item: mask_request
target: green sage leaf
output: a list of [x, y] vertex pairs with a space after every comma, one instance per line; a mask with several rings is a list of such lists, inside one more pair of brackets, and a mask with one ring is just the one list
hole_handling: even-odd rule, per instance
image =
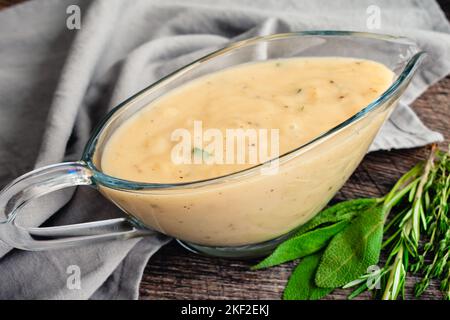
[[384, 211], [382, 206], [374, 206], [360, 213], [350, 224], [346, 229], [338, 234], [332, 239], [324, 253], [315, 278], [316, 284], [320, 287], [340, 287], [344, 285], [366, 273], [368, 266], [378, 264], [382, 241], [384, 218]]
[[317, 252], [317, 253], [307, 256], [300, 262], [291, 275], [289, 279], [283, 295], [283, 299], [288, 300], [317, 300], [325, 296], [331, 292], [334, 288], [324, 288], [318, 287], [315, 283], [315, 274], [323, 252]]
[[251, 269], [259, 269], [271, 267], [306, 256], [318, 251], [326, 246], [331, 238], [345, 228], [350, 223], [345, 220], [332, 225], [317, 229], [294, 237], [287, 240], [278, 246], [272, 254], [253, 267]]
[[300, 235], [321, 225], [325, 224], [334, 223], [343, 220], [347, 220], [351, 218], [361, 211], [374, 206], [378, 201], [377, 199], [367, 198], [362, 198], [364, 199], [359, 199], [344, 201], [334, 205], [322, 211], [318, 214], [312, 219], [301, 227], [299, 229], [296, 235]]

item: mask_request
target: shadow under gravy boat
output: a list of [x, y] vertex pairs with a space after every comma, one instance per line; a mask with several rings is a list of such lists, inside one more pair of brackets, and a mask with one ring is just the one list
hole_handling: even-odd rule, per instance
[[[0, 192], [0, 239], [12, 247], [28, 250], [43, 250], [82, 245], [100, 241], [130, 238], [163, 233], [178, 239], [182, 245], [192, 251], [214, 256], [247, 258], [266, 254], [322, 209], [341, 187], [357, 167], [383, 123], [395, 106], [400, 95], [404, 92], [424, 55], [414, 43], [406, 38], [375, 34], [343, 31], [307, 31], [259, 37], [238, 42], [208, 55], [180, 69], [138, 93], [111, 111], [99, 125], [87, 145], [81, 161], [56, 164], [35, 170], [17, 178]], [[382, 63], [394, 72], [395, 78], [392, 84], [385, 92], [355, 115], [314, 139], [279, 157], [278, 174], [262, 176], [260, 168], [263, 164], [224, 176], [200, 181], [169, 184], [134, 182], [113, 177], [102, 172], [100, 161], [106, 143], [117, 128], [138, 111], [173, 89], [203, 75], [243, 63], [293, 57], [348, 57], [372, 60]], [[31, 200], [57, 190], [80, 185], [88, 185], [97, 189], [126, 213], [122, 218], [55, 227], [28, 228], [18, 224], [16, 218], [23, 206]], [[175, 228], [173, 223], [177, 212], [172, 203], [183, 204], [194, 200], [195, 204], [186, 223]], [[269, 198], [263, 186], [274, 186], [283, 191]], [[219, 205], [211, 206], [219, 193], [227, 199]], [[333, 177], [327, 174], [327, 167], [337, 169], [342, 174]], [[287, 199], [299, 200], [296, 206], [286, 206]], [[196, 214], [196, 208], [202, 208], [203, 215]], [[322, 170], [310, 170], [315, 166], [320, 166]], [[204, 215], [206, 206], [213, 208]], [[230, 223], [235, 229], [226, 230]], [[300, 189], [309, 191], [298, 194]]]

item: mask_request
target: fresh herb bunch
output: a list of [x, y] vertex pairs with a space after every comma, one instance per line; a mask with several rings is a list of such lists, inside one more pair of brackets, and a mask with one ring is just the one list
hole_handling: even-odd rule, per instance
[[[268, 257], [252, 268], [258, 269], [270, 267], [292, 260], [303, 258], [290, 277], [283, 296], [286, 299], [319, 299], [339, 287], [358, 287], [348, 298], [353, 298], [367, 290], [372, 290], [379, 284], [382, 289], [375, 292], [375, 296], [384, 299], [395, 299], [404, 292], [405, 279], [408, 271], [422, 274], [423, 278], [415, 287], [416, 296], [422, 294], [428, 286], [430, 279], [437, 278], [441, 280], [441, 287], [445, 298], [449, 299], [449, 252], [450, 236], [448, 214], [450, 186], [450, 158], [448, 153], [436, 151], [434, 146], [427, 162], [421, 162], [401, 177], [392, 189], [385, 197], [377, 199], [358, 199], [341, 202], [323, 211], [299, 229], [295, 235], [283, 243]], [[379, 261], [381, 249], [387, 250], [388, 256], [383, 268], [371, 270]], [[421, 247], [420, 242], [422, 235], [428, 235], [428, 241]], [[388, 216], [391, 212], [395, 215], [385, 227]], [[426, 260], [430, 258], [433, 262], [427, 266]], [[383, 234], [388, 235], [383, 243]]]
[[[437, 278], [441, 280], [441, 288], [445, 299], [450, 300], [450, 283], [449, 285], [450, 271], [449, 249], [450, 243], [449, 213], [450, 185], [450, 163], [449, 154], [440, 152], [437, 156], [441, 158], [438, 165], [432, 168], [430, 176], [425, 189], [424, 198], [424, 207], [427, 214], [425, 218], [428, 240], [424, 245], [422, 251], [418, 257], [416, 263], [411, 266], [411, 270], [416, 273], [420, 271], [423, 275], [422, 280], [415, 286], [415, 294], [420, 295], [427, 289], [430, 279]], [[425, 261], [426, 258], [430, 258], [431, 264], [427, 265]]]
[[[402, 178], [385, 198], [385, 207], [397, 213], [385, 228], [385, 234], [389, 235], [381, 247], [388, 252], [388, 257], [383, 267], [372, 281], [380, 284], [382, 290], [375, 291], [375, 296], [386, 300], [393, 300], [404, 294], [405, 281], [408, 271], [421, 274], [423, 278], [415, 285], [415, 293], [418, 297], [426, 290], [431, 278], [440, 279], [444, 299], [450, 299], [449, 286], [449, 273], [450, 231], [448, 214], [449, 210], [450, 180], [450, 165], [449, 154], [441, 151], [436, 151], [434, 146], [427, 161], [416, 166], [406, 174]], [[350, 299], [368, 289], [365, 279], [370, 275], [368, 274], [346, 285], [345, 288], [360, 284], [358, 288], [350, 295]], [[396, 197], [398, 190], [408, 191], [403, 197]], [[419, 244], [423, 234], [428, 239], [423, 245]], [[427, 263], [426, 258], [431, 258], [431, 264]]]

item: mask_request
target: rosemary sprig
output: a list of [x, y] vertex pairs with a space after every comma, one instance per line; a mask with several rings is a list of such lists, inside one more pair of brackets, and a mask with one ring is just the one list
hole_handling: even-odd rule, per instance
[[[449, 210], [450, 188], [450, 162], [448, 153], [441, 153], [437, 156], [441, 158], [437, 166], [433, 169], [425, 191], [424, 202], [424, 210], [427, 214], [426, 219], [428, 241], [423, 246], [423, 252], [419, 255], [416, 263], [411, 266], [411, 271], [423, 273], [423, 277], [420, 282], [415, 285], [415, 295], [420, 296], [427, 288], [431, 278], [441, 279], [441, 288], [445, 299], [450, 300], [449, 276], [450, 268], [449, 256], [450, 236], [449, 220], [448, 216]], [[431, 257], [431, 264], [425, 264], [425, 258]]]
[[[385, 219], [391, 211], [396, 214], [386, 226], [384, 232], [391, 234], [383, 243], [382, 247], [388, 253], [386, 262], [380, 271], [375, 274], [366, 274], [346, 285], [345, 287], [360, 285], [348, 298], [352, 298], [371, 288], [366, 285], [365, 281], [370, 275], [373, 282], [381, 284], [381, 290], [375, 292], [375, 296], [387, 300], [395, 300], [400, 296], [404, 296], [405, 283], [408, 271], [421, 274], [423, 279], [415, 285], [415, 293], [418, 297], [426, 290], [431, 278], [440, 279], [444, 298], [448, 300], [450, 296], [449, 289], [449, 256], [450, 234], [448, 214], [449, 209], [450, 179], [449, 173], [450, 165], [449, 154], [438, 150], [433, 146], [428, 159], [425, 163], [420, 163], [403, 176], [384, 199]], [[421, 235], [425, 235], [429, 238], [424, 245], [420, 245]], [[429, 256], [432, 261], [430, 265], [424, 262]]]

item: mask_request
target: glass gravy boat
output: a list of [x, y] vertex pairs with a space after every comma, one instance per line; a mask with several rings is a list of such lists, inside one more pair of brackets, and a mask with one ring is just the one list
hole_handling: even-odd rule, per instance
[[[405, 38], [366, 33], [339, 31], [308, 31], [259, 37], [238, 42], [208, 55], [180, 69], [133, 96], [110, 112], [99, 125], [87, 145], [81, 161], [56, 164], [35, 170], [18, 178], [4, 188], [0, 194], [0, 239], [13, 247], [28, 250], [43, 250], [81, 245], [106, 240], [131, 238], [162, 233], [175, 237], [188, 249], [209, 255], [225, 257], [253, 257], [266, 254], [325, 206], [354, 171], [365, 154], [382, 124], [394, 108], [399, 97], [404, 92], [424, 55], [413, 42]], [[171, 90], [202, 75], [247, 62], [294, 57], [351, 57], [379, 61], [395, 72], [394, 82], [383, 94], [355, 115], [309, 142], [279, 157], [279, 172], [274, 175], [261, 175], [260, 165], [224, 176], [201, 181], [171, 184], [133, 182], [110, 176], [102, 172], [100, 161], [106, 143], [117, 128], [138, 111]], [[27, 228], [15, 223], [20, 208], [33, 199], [57, 190], [78, 185], [87, 185], [97, 189], [126, 213], [123, 218], [56, 227]], [[195, 203], [183, 224], [175, 222], [180, 207]], [[341, 173], [332, 177], [328, 173], [328, 168]], [[268, 195], [267, 185], [277, 190], [274, 194]], [[313, 170], [314, 166], [321, 166], [322, 170]], [[300, 194], [297, 190], [310, 190]], [[291, 201], [298, 201], [294, 207]]]

